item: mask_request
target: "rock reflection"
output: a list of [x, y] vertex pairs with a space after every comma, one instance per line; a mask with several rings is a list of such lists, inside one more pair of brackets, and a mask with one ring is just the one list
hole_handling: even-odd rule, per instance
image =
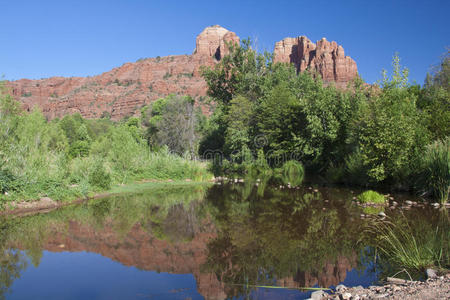
[[345, 280], [349, 271], [357, 268], [362, 269], [360, 253], [364, 246], [359, 241], [364, 231], [365, 221], [359, 219], [360, 208], [351, 205], [352, 194], [346, 190], [326, 189], [315, 190], [307, 188], [279, 190], [249, 181], [243, 184], [227, 184], [208, 188], [204, 186], [186, 186], [154, 190], [147, 193], [118, 196], [96, 200], [87, 204], [64, 208], [47, 214], [4, 220], [1, 228], [0, 295], [4, 294], [26, 266], [25, 252], [32, 263], [38, 267], [43, 250], [54, 252], [75, 252], [84, 251], [96, 253], [127, 266], [133, 266], [140, 269], [180, 274], [193, 274], [196, 280], [196, 289], [206, 299], [222, 299], [247, 295], [251, 292], [243, 284], [295, 287], [329, 286], [336, 285]]

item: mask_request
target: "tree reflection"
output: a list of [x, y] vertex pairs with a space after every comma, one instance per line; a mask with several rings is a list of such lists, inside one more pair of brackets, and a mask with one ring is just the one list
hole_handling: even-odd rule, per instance
[[284, 278], [293, 278], [297, 285], [306, 281], [302, 279], [305, 272], [318, 275], [326, 263], [335, 262], [342, 257], [350, 257], [355, 260], [362, 246], [357, 243], [363, 230], [362, 221], [354, 218], [343, 202], [335, 201], [330, 205], [320, 192], [307, 189], [278, 190], [273, 188], [267, 189], [263, 195], [255, 186], [250, 193], [245, 185], [232, 184], [225, 187], [225, 191], [212, 189], [208, 198], [208, 204], [218, 227], [218, 236], [208, 243], [208, 261], [203, 267], [205, 271], [214, 272], [222, 282], [228, 283], [228, 297], [238, 296], [249, 292], [243, 285], [247, 284], [258, 285], [275, 285], [277, 280]]
[[27, 268], [27, 262], [22, 252], [13, 249], [9, 249], [6, 245], [6, 241], [8, 240], [9, 231], [14, 221], [8, 218], [0, 217], [0, 299], [5, 299], [8, 292], [14, 281], [20, 277], [21, 272]]

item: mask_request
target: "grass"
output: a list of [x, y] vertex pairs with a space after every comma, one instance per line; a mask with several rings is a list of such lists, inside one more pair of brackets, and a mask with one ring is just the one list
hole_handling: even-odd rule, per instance
[[418, 180], [419, 190], [430, 195], [442, 203], [444, 203], [449, 200], [450, 186], [450, 137], [448, 137], [444, 140], [437, 141], [428, 146], [427, 150], [424, 154], [423, 163], [423, 170], [420, 175]]
[[383, 204], [385, 203], [385, 197], [382, 195], [372, 190], [368, 190], [362, 193], [357, 197], [360, 202], [364, 203]]
[[450, 266], [449, 255], [449, 245], [450, 241], [449, 236], [448, 220], [443, 222], [436, 226], [431, 226], [429, 223], [425, 224], [414, 224], [414, 228], [405, 218], [401, 218], [396, 224], [390, 221], [379, 221], [369, 230], [375, 237], [375, 245], [381, 254], [390, 264], [398, 269], [404, 268], [413, 271], [422, 271], [429, 267], [434, 267], [447, 270]]
[[384, 207], [380, 206], [374, 206], [376, 207], [369, 206], [368, 207], [364, 207], [363, 210], [364, 213], [369, 215], [371, 214], [373, 215], [381, 213], [379, 212], [384, 212]]

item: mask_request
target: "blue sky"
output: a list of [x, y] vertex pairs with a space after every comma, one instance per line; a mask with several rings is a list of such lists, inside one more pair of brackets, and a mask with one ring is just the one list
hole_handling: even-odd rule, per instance
[[218, 24], [237, 33], [242, 38], [250, 37], [257, 42], [258, 49], [272, 51], [275, 42], [289, 36], [305, 35], [315, 42], [323, 37], [336, 41], [343, 46], [347, 54], [356, 60], [360, 75], [370, 84], [381, 77], [380, 73], [383, 68], [391, 70], [391, 60], [394, 53], [399, 52], [402, 64], [410, 69], [410, 79], [422, 84], [425, 76], [431, 65], [436, 64], [450, 42], [450, 28], [448, 20], [450, 0], [385, 0], [381, 0], [278, 1], [233, 1], [147, 1], [141, 0], [113, 1], [78, 0], [74, 1], [14, 1], [2, 1], [0, 8], [0, 75], [9, 80], [24, 78], [38, 79], [53, 76], [88, 76], [96, 75], [128, 62], [135, 62], [138, 58], [192, 53], [195, 46], [195, 37], [207, 26]]

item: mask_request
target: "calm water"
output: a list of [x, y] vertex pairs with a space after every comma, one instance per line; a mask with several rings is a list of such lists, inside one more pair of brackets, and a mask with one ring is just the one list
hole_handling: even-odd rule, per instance
[[[359, 218], [364, 211], [351, 200], [357, 194], [347, 189], [320, 188], [278, 189], [268, 187], [263, 184], [243, 183], [208, 186], [174, 186], [153, 189], [137, 194], [110, 197], [40, 215], [0, 220], [0, 299], [254, 299], [307, 299], [311, 293], [293, 289], [272, 289], [255, 286], [312, 287], [333, 287], [340, 283], [350, 286], [374, 284], [387, 270], [379, 263], [374, 263], [373, 251], [365, 237], [371, 218]], [[418, 224], [431, 224], [440, 218], [438, 211], [426, 207], [404, 211], [404, 215]], [[400, 211], [386, 209], [385, 213], [392, 219], [400, 218]]]

